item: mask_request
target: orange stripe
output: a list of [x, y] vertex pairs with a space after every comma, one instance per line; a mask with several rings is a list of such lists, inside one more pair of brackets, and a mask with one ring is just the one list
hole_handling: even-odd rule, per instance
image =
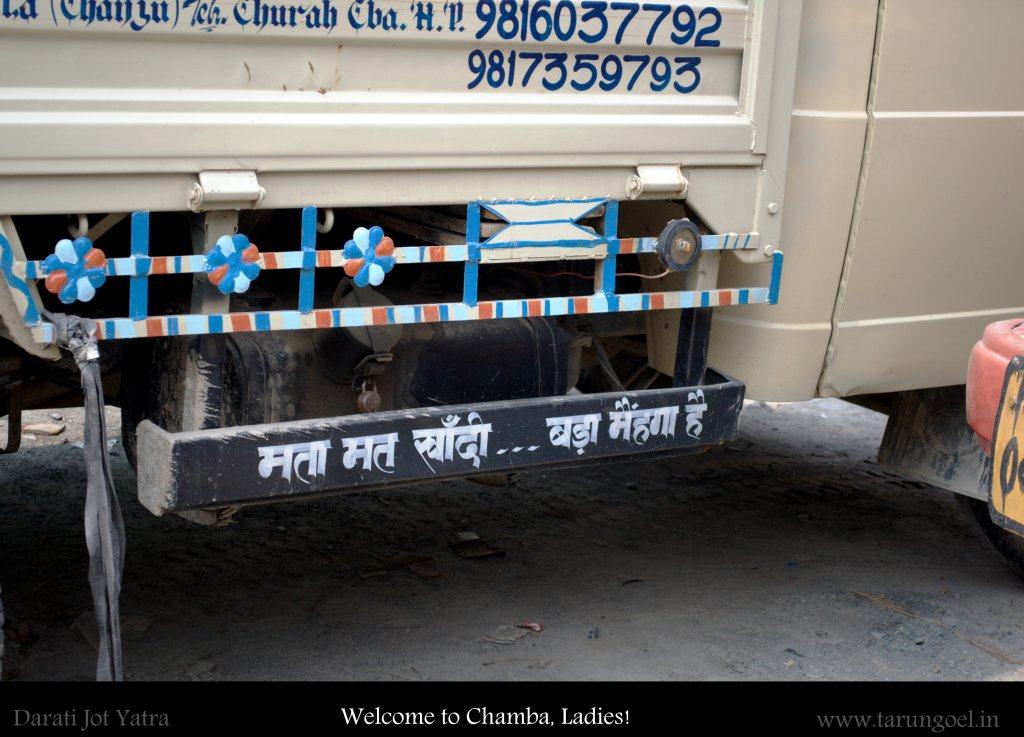
[[331, 264], [331, 255], [329, 251], [317, 251], [317, 265], [320, 267], [329, 267]]
[[156, 275], [168, 273], [168, 257], [156, 257], [151, 259], [150, 270], [151, 275], [157, 274]]
[[589, 299], [586, 297], [575, 297], [573, 300], [573, 304], [574, 314], [587, 314], [589, 311]]
[[429, 262], [444, 261], [445, 255], [445, 249], [441, 246], [431, 246], [429, 249]]
[[543, 310], [542, 300], [528, 300], [527, 307], [528, 305], [528, 315], [532, 317], [539, 316], [542, 314]]
[[276, 254], [272, 253], [262, 253], [263, 258], [264, 268], [269, 269], [277, 269], [277, 263]]
[[624, 239], [620, 240], [620, 245], [619, 254], [631, 254], [636, 252], [636, 239], [629, 238], [631, 239]]
[[651, 295], [651, 305], [652, 309], [657, 310], [664, 309], [664, 295], [660, 293], [655, 293]]
[[232, 328], [234, 332], [247, 332], [252, 330], [252, 324], [250, 320], [250, 315], [245, 313], [238, 313], [230, 315], [231, 319]]
[[478, 304], [478, 315], [479, 319], [493, 319], [494, 304], [490, 302], [483, 302]]
[[375, 325], [387, 325], [387, 310], [383, 307], [372, 308], [372, 323]]
[[423, 307], [423, 312], [424, 322], [438, 322], [440, 319], [439, 308], [435, 305], [427, 305]]
[[323, 310], [325, 311], [317, 311], [315, 314], [316, 325], [320, 328], [330, 328], [332, 323], [331, 314], [329, 311]]
[[147, 337], [159, 337], [163, 336], [163, 322], [158, 318], [150, 318], [146, 320]]
[[732, 291], [724, 291], [719, 293], [719, 306], [728, 306], [732, 304]]

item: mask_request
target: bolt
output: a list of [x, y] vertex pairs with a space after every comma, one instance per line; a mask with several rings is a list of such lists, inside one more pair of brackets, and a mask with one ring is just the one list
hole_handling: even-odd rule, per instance
[[770, 202], [767, 206], [767, 210], [770, 215], [775, 215], [779, 212], [780, 208], [779, 204], [776, 202]]
[[766, 257], [770, 257], [774, 254], [775, 250], [774, 245], [770, 244], [766, 244], [763, 248], [763, 253]]
[[676, 240], [673, 246], [674, 250], [680, 255], [684, 257], [689, 257], [694, 251], [694, 243], [684, 236], [682, 236]]

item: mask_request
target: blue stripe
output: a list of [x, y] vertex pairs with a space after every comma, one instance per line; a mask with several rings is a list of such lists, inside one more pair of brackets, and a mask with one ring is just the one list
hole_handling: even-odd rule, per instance
[[470, 306], [475, 306], [478, 301], [478, 273], [479, 269], [478, 264], [474, 261], [466, 261], [464, 268], [463, 302]]
[[783, 263], [783, 254], [779, 251], [775, 251], [772, 258], [771, 282], [769, 287], [768, 304], [774, 305], [778, 303], [781, 284], [781, 279]]
[[700, 295], [700, 307], [708, 307], [710, 304], [710, 295], [708, 291], [702, 291]]
[[263, 312], [257, 312], [254, 317], [254, 324], [257, 331], [269, 331], [271, 328], [270, 314]]
[[178, 320], [175, 316], [167, 320], [167, 334], [171, 336], [175, 336], [179, 335], [179, 329]]
[[738, 296], [738, 304], [749, 304], [749, 289], [740, 289]]
[[617, 238], [618, 214], [619, 204], [617, 200], [608, 200], [605, 205], [604, 226], [604, 237], [610, 239]]
[[308, 313], [313, 309], [314, 301], [315, 273], [315, 262], [317, 211], [315, 207], [309, 206], [302, 209], [300, 246], [303, 253], [303, 266], [300, 272], [298, 307], [301, 312]]
[[422, 307], [417, 304], [414, 308], [414, 318], [416, 323], [420, 323], [422, 320]]
[[[139, 275], [130, 277], [129, 290], [129, 318], [136, 320], [142, 320], [147, 316], [148, 308], [148, 277], [150, 262], [148, 258], [144, 258], [136, 261], [136, 273], [141, 270], [138, 267], [144, 264], [144, 273]], [[149, 247], [149, 213], [145, 211], [136, 211], [131, 214], [130, 249], [132, 256], [140, 257], [148, 257]]]
[[208, 327], [210, 333], [223, 333], [223, 315], [210, 315], [208, 318]]
[[503, 317], [503, 303], [499, 302], [495, 305], [494, 313], [495, 317], [499, 319]]

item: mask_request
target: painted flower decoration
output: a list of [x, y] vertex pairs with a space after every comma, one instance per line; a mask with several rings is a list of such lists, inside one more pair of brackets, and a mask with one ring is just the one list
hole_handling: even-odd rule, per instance
[[356, 229], [353, 234], [353, 239], [347, 242], [342, 253], [346, 261], [344, 268], [345, 273], [352, 278], [356, 286], [363, 287], [369, 285], [378, 286], [383, 282], [385, 274], [391, 271], [396, 262], [393, 256], [394, 244], [391, 238], [384, 235], [381, 227], [375, 226], [368, 230], [361, 227]]
[[84, 236], [74, 240], [62, 239], [56, 244], [54, 252], [43, 261], [42, 270], [45, 275], [45, 288], [50, 292], [58, 295], [61, 303], [70, 304], [78, 301], [87, 302], [92, 299], [97, 288], [105, 282], [105, 272], [106, 258], [102, 250], [95, 248], [90, 240]]
[[215, 285], [222, 294], [244, 293], [260, 272], [259, 259], [260, 255], [257, 247], [249, 242], [248, 238], [242, 234], [220, 236], [214, 247], [206, 254], [205, 270], [211, 283]]

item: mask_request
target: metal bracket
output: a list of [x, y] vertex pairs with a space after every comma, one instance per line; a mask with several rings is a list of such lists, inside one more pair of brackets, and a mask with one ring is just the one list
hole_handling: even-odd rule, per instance
[[198, 173], [198, 181], [193, 183], [189, 193], [188, 208], [194, 212], [219, 209], [246, 209], [258, 207], [267, 192], [259, 183], [255, 171], [203, 171]]
[[393, 359], [393, 354], [389, 352], [380, 352], [371, 354], [362, 359], [356, 366], [353, 373], [352, 388], [356, 391], [360, 391], [364, 382], [371, 379], [371, 377], [381, 375], [384, 371], [386, 367]]

